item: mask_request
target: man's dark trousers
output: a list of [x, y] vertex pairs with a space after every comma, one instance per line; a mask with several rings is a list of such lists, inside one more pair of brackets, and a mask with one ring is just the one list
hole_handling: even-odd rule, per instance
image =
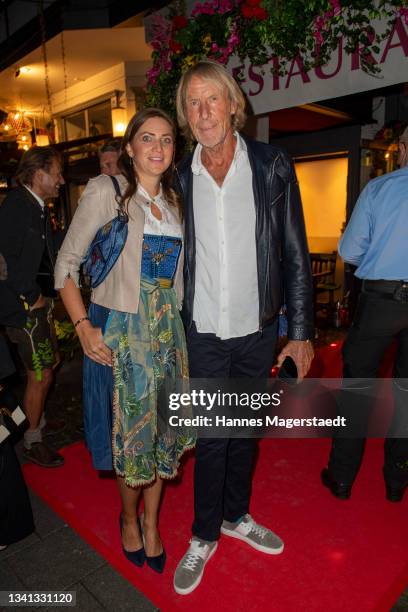
[[[382, 297], [376, 293], [362, 291], [354, 319], [343, 348], [344, 378], [374, 379], [376, 375], [385, 351], [395, 338], [397, 345], [393, 374], [394, 379], [406, 379], [401, 381], [395, 380], [393, 385], [394, 397], [394, 419], [389, 431], [392, 432], [395, 422], [407, 421], [408, 401], [408, 390], [407, 386], [408, 372], [408, 303], [403, 303]], [[329, 462], [329, 472], [335, 481], [346, 484], [352, 484], [358, 472], [364, 451], [365, 438], [343, 438], [339, 437], [334, 439]], [[408, 438], [389, 437], [384, 442], [384, 479], [389, 485], [399, 487], [405, 485], [408, 480], [408, 470], [398, 466], [408, 461]], [[364, 418], [368, 421], [370, 410], [370, 398], [355, 397], [354, 401], [344, 394], [340, 404], [342, 413], [352, 418], [354, 409], [364, 413]]]
[[[193, 535], [207, 541], [216, 541], [219, 537], [221, 524], [224, 519], [233, 522], [249, 512], [252, 473], [256, 448], [256, 440], [239, 438], [223, 439], [200, 438], [197, 442], [195, 466], [194, 504], [195, 516], [192, 529]], [[190, 378], [268, 378], [274, 362], [277, 337], [277, 321], [263, 330], [243, 337], [221, 340], [213, 334], [198, 333], [194, 323], [187, 335], [190, 374]]]

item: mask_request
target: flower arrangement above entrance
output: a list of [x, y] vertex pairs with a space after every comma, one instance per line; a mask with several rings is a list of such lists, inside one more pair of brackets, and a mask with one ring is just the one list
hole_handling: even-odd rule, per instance
[[[269, 71], [278, 78], [288, 73], [306, 74], [310, 69], [326, 65], [335, 49], [341, 46], [346, 53], [354, 54], [354, 60], [367, 74], [381, 73], [381, 42], [388, 38], [389, 49], [401, 44], [408, 56], [408, 37], [405, 27], [408, 23], [408, 0], [207, 0], [196, 2], [189, 19], [182, 12], [179, 2], [170, 7], [169, 17], [165, 18], [159, 12], [153, 19], [153, 37], [151, 41], [153, 66], [147, 73], [147, 105], [160, 107], [174, 113], [175, 90], [182, 72], [200, 59], [209, 58], [226, 65], [232, 60], [240, 58], [242, 69], [233, 71], [238, 80], [243, 76], [243, 64], [248, 61], [253, 66], [262, 66], [262, 71]], [[373, 26], [376, 19], [386, 25], [377, 32]], [[399, 42], [393, 42], [394, 29]]]

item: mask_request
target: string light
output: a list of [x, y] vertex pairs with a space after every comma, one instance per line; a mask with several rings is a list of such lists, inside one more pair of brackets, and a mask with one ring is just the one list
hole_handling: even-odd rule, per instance
[[40, 23], [41, 37], [41, 43], [43, 59], [44, 69], [44, 80], [46, 95], [47, 102], [50, 114], [52, 115], [51, 91], [50, 90], [49, 77], [47, 56], [46, 41], [46, 27], [43, 6], [43, 0], [40, 0], [38, 4], [39, 19]]
[[61, 53], [63, 69], [64, 87], [65, 103], [67, 103], [67, 79], [66, 60], [65, 45], [64, 38], [64, 34], [62, 30], [61, 32]]

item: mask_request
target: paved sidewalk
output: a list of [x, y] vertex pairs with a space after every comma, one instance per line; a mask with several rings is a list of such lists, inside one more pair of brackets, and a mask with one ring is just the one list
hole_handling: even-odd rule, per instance
[[[159, 610], [147, 598], [130, 584], [118, 573], [95, 551], [83, 540], [34, 494], [30, 493], [36, 528], [34, 534], [0, 552], [0, 590], [17, 590], [21, 591], [50, 590], [57, 591], [61, 590], [76, 591], [76, 606], [62, 608], [81, 612], [95, 612], [105, 610], [112, 612], [152, 612]], [[3, 612], [14, 610], [28, 611], [33, 610], [56, 610], [56, 607], [28, 607], [0, 607]]]

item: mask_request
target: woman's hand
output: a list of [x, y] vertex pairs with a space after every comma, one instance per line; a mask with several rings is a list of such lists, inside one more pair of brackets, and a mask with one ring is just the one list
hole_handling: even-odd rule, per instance
[[92, 326], [92, 324], [87, 320], [83, 320], [77, 327], [77, 331], [84, 353], [86, 356], [99, 364], [112, 367], [112, 351], [103, 341], [103, 337], [101, 328]]

